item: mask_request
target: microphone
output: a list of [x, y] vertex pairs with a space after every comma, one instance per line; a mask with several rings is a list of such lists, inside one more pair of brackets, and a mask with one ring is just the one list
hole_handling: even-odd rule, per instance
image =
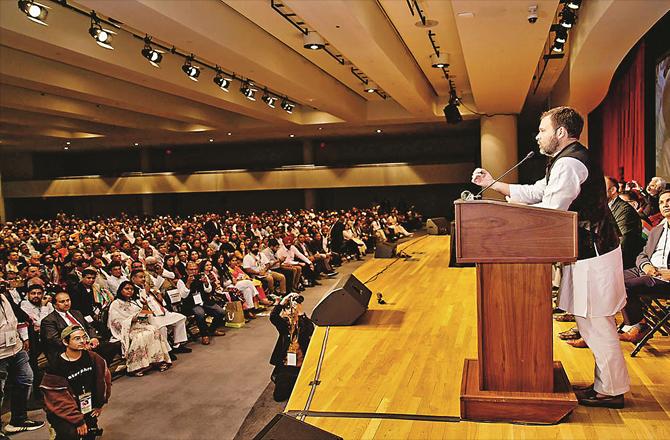
[[512, 171], [521, 165], [521, 164], [535, 155], [535, 151], [530, 151], [523, 159], [492, 182], [487, 186], [482, 189], [476, 194], [473, 195], [470, 191], [463, 191], [461, 194], [461, 199], [467, 201], [474, 200], [481, 197], [481, 194], [503, 178]]

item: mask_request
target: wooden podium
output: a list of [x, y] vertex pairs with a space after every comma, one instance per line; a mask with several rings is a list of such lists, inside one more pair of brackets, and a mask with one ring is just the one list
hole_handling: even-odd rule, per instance
[[466, 359], [461, 383], [461, 417], [468, 420], [521, 422], [545, 424], [557, 423], [576, 407], [577, 401], [561, 363], [553, 360], [551, 281], [551, 264], [555, 262], [574, 262], [577, 258], [577, 213], [491, 201], [455, 201], [456, 241], [456, 255], [458, 263], [477, 263], [478, 343], [478, 359]]

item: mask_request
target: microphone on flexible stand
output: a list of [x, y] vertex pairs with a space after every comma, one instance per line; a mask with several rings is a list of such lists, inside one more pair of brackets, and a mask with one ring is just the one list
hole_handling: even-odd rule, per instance
[[476, 194], [466, 190], [461, 193], [461, 200], [468, 201], [475, 200], [481, 197], [481, 194], [503, 178], [509, 173], [518, 167], [524, 162], [535, 155], [535, 151], [531, 151], [520, 161], [515, 165], [500, 176], [496, 179], [490, 184], [482, 189]]

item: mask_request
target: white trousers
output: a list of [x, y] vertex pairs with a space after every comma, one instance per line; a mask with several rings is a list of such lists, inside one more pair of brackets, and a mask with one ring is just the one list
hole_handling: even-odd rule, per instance
[[160, 327], [159, 330], [162, 336], [167, 340], [168, 332], [168, 327], [172, 328], [173, 334], [174, 344], [178, 345], [187, 341], [188, 339], [186, 327], [186, 317], [172, 324]]
[[255, 305], [253, 299], [257, 292], [254, 286], [252, 281], [248, 280], [240, 280], [235, 284], [235, 288], [239, 290], [242, 294], [244, 298], [247, 309], [254, 309]]
[[630, 390], [630, 380], [620, 344], [614, 316], [598, 317], [583, 317], [575, 316], [576, 322], [581, 335], [593, 353], [595, 359], [594, 390], [602, 395], [614, 396], [626, 393]]

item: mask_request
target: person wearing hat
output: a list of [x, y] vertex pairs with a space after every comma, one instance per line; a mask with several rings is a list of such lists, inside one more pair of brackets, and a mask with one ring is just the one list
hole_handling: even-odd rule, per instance
[[48, 368], [40, 386], [43, 393], [47, 418], [56, 435], [56, 440], [67, 439], [91, 439], [100, 434], [100, 430], [97, 425], [97, 420], [111, 395], [111, 374], [104, 359], [88, 349], [89, 339], [85, 330], [79, 325], [70, 325], [61, 331], [60, 337], [65, 349]]

